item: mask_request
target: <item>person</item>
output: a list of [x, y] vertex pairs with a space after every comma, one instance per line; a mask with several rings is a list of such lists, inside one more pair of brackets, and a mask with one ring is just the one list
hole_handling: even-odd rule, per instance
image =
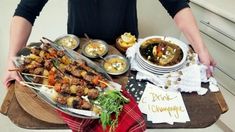
[[[138, 29], [137, 12], [136, 8], [137, 0], [68, 0], [68, 15], [67, 32], [70, 34], [74, 34], [82, 38], [85, 33], [92, 38], [96, 38], [104, 40], [110, 43], [114, 42], [116, 38], [125, 32], [129, 32], [133, 34], [138, 37]], [[199, 30], [197, 26], [188, 3], [188, 0], [159, 0], [164, 7], [168, 12], [175, 22], [178, 27], [184, 34], [189, 42], [192, 46], [195, 51], [199, 56], [200, 61], [208, 67], [215, 65], [215, 62], [208, 51], [200, 36]], [[13, 65], [12, 59], [20, 49], [24, 47], [29, 37], [35, 20], [37, 16], [39, 16], [40, 12], [48, 0], [34, 0], [33, 2], [30, 0], [21, 0], [16, 9], [14, 15], [12, 19], [10, 33], [10, 44], [8, 58], [8, 68], [10, 69], [14, 68], [14, 63]], [[5, 77], [3, 81], [4, 85], [8, 87], [11, 81], [14, 80], [20, 81], [20, 79], [16, 72], [12, 72], [6, 71]], [[207, 70], [208, 77], [212, 75], [212, 72], [209, 67]]]

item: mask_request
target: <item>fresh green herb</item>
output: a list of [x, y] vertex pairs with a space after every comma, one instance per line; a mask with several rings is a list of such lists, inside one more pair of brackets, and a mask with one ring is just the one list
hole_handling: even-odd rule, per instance
[[59, 63], [58, 59], [52, 59], [51, 61], [54, 67], [58, 68], [59, 67]]
[[53, 65], [56, 69], [57, 70], [64, 75], [65, 75], [59, 68], [60, 63], [58, 59], [52, 59], [52, 61], [51, 61]]
[[[129, 102], [129, 99], [123, 96], [121, 92], [116, 90], [108, 90], [101, 94], [100, 94], [96, 101], [97, 105], [99, 105], [100, 106], [102, 110], [101, 116], [100, 120], [101, 119], [102, 126], [105, 130], [108, 125], [110, 126], [110, 131], [114, 130], [118, 123], [118, 117], [122, 109], [124, 104]], [[114, 118], [111, 117], [112, 114], [115, 114]]]

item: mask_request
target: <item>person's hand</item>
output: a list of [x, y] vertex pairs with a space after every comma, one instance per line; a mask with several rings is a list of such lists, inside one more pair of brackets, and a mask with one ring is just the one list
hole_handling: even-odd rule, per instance
[[4, 71], [6, 71], [4, 76], [3, 81], [4, 86], [8, 88], [12, 82], [12, 81], [16, 80], [17, 81], [21, 81], [20, 77], [19, 76], [16, 71], [8, 71], [8, 69], [14, 69], [15, 67], [13, 63], [14, 62], [9, 62], [7, 68], [6, 66], [6, 70]]
[[210, 54], [207, 48], [205, 48], [201, 49], [198, 53], [200, 62], [206, 66], [207, 66], [207, 70], [206, 73], [207, 71], [207, 76], [208, 78], [212, 76], [213, 76], [213, 68], [216, 64], [215, 60], [213, 58]]

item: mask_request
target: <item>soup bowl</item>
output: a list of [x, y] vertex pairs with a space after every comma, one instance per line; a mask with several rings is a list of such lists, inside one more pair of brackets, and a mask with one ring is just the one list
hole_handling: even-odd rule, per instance
[[[186, 61], [186, 59], [188, 52], [189, 49], [187, 44], [177, 39], [172, 37], [156, 36], [149, 36], [151, 37], [147, 37], [138, 42], [138, 49], [137, 54], [141, 61], [142, 60], [147, 66], [152, 67], [158, 69], [172, 69], [177, 68], [184, 64]], [[162, 65], [159, 63], [157, 63], [161, 61], [160, 60], [165, 60], [169, 59], [167, 58], [168, 56], [170, 61], [166, 65]], [[158, 48], [159, 44], [161, 44], [160, 46], [164, 47], [159, 49]], [[155, 60], [159, 60], [159, 61], [155, 61]], [[161, 52], [163, 52], [163, 53], [159, 53]], [[156, 56], [153, 55], [156, 54]]]

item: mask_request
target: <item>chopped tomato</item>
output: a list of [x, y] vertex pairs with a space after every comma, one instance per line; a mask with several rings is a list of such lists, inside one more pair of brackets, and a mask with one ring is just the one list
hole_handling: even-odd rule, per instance
[[52, 86], [56, 83], [55, 78], [55, 72], [51, 70], [50, 72], [49, 70], [48, 81], [49, 85], [53, 85]]
[[157, 53], [157, 56], [160, 57], [163, 55], [163, 52], [161, 51]]
[[162, 46], [158, 45], [157, 48], [157, 53], [160, 52], [162, 52]]
[[45, 55], [46, 59], [51, 59], [53, 57], [48, 53]]
[[57, 57], [57, 53], [56, 50], [52, 49], [50, 52], [50, 55], [54, 57]]
[[99, 83], [100, 76], [99, 78], [99, 76], [96, 76], [92, 79], [92, 83], [96, 85], [100, 84]]
[[50, 70], [49, 73], [49, 75], [55, 74], [55, 71], [54, 70]]

